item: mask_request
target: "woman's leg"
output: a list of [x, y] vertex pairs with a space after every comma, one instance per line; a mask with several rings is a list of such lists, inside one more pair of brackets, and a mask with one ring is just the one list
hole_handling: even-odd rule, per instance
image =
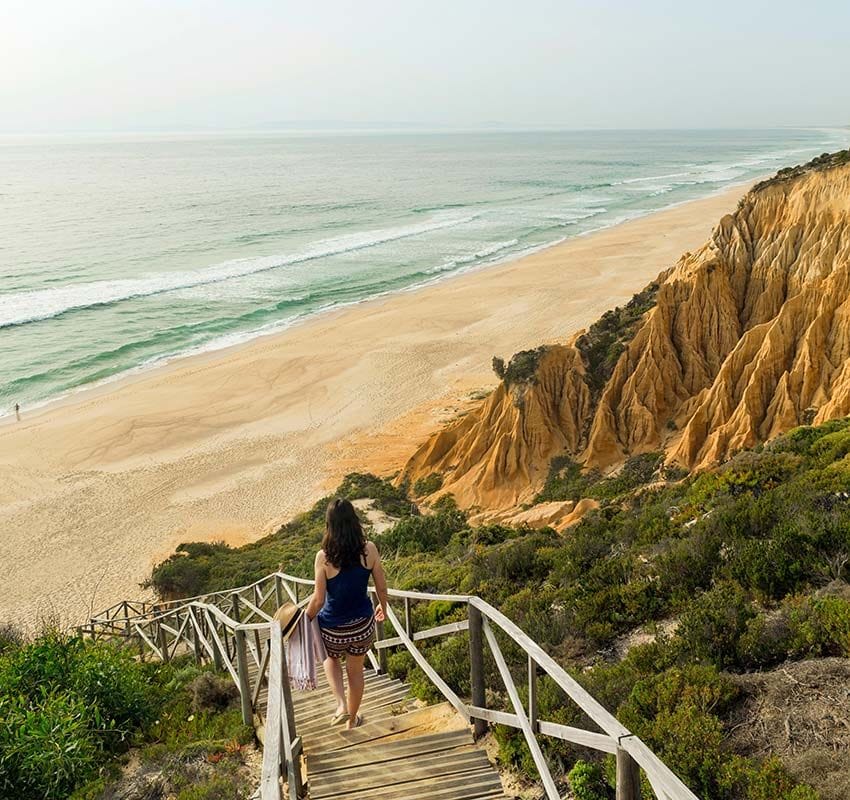
[[342, 714], [346, 712], [346, 700], [343, 679], [342, 665], [339, 658], [328, 657], [324, 660], [323, 664], [330, 688], [337, 701], [337, 714]]
[[364, 665], [365, 655], [356, 655], [346, 654], [346, 669], [348, 680], [348, 705], [347, 709], [349, 715], [348, 728], [356, 726], [357, 716], [362, 701], [364, 690]]

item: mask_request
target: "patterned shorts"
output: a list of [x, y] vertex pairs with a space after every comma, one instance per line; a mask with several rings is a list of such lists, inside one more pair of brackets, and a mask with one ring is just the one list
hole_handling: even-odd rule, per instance
[[374, 616], [360, 618], [340, 626], [331, 628], [320, 627], [322, 639], [329, 657], [338, 659], [347, 653], [356, 656], [365, 655], [371, 647], [375, 638], [375, 623]]

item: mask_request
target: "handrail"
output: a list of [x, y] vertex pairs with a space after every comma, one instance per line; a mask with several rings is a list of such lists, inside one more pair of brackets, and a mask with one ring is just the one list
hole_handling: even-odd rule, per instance
[[[559, 794], [539, 742], [541, 736], [558, 739], [616, 755], [618, 800], [632, 800], [638, 796], [639, 773], [642, 769], [659, 800], [700, 800], [637, 736], [632, 733], [510, 619], [480, 597], [388, 589], [390, 597], [404, 602], [404, 621], [389, 607], [385, 616], [397, 635], [386, 639], [379, 624], [372, 662], [378, 671], [386, 671], [387, 650], [403, 646], [434, 685], [466, 721], [471, 722], [478, 736], [493, 722], [521, 730], [540, 775], [547, 800], [559, 800]], [[285, 766], [290, 800], [297, 800], [301, 788], [299, 760], [302, 745], [296, 733], [285, 658], [275, 656], [281, 651], [279, 625], [263, 607], [273, 600], [276, 608], [287, 596], [303, 606], [309, 598], [299, 598], [299, 587], [315, 585], [313, 581], [277, 571], [238, 589], [211, 593], [173, 602], [167, 607], [125, 601], [92, 618], [81, 630], [93, 637], [100, 633], [132, 637], [164, 661], [172, 658], [181, 644], [193, 650], [196, 660], [212, 660], [219, 668], [228, 670], [239, 688], [244, 719], [250, 724], [257, 710], [263, 680], [269, 681], [262, 787], [278, 787], [263, 789], [262, 800], [280, 800], [280, 768], [276, 774], [272, 762]], [[469, 631], [471, 701], [459, 697], [428, 661], [417, 641]], [[603, 732], [599, 733], [540, 719], [537, 706], [537, 671], [543, 671]], [[413, 631], [410, 603], [418, 601], [442, 601], [467, 606], [467, 619], [421, 631]], [[528, 704], [525, 708], [495, 634], [497, 627], [528, 656]], [[487, 708], [484, 669], [485, 642], [494, 659], [513, 712]], [[133, 606], [152, 607], [148, 614], [129, 616], [129, 611]], [[246, 622], [252, 616], [270, 619], [256, 623]], [[230, 603], [228, 614], [215, 601]], [[269, 638], [263, 645], [260, 634], [268, 630]], [[249, 655], [257, 666], [254, 673], [249, 666]], [[247, 613], [245, 622], [241, 618], [243, 605]]]

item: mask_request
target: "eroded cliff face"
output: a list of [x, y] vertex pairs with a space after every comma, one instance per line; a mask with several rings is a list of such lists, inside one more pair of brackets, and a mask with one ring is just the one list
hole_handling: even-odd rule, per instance
[[782, 174], [756, 187], [742, 199], [736, 212], [723, 218], [699, 252], [686, 254], [629, 306], [610, 313], [571, 342], [538, 351], [529, 374], [504, 380], [479, 408], [431, 437], [411, 458], [402, 475], [413, 480], [437, 472], [444, 476], [443, 492], [453, 492], [461, 504], [499, 510], [529, 500], [541, 486], [553, 456], [569, 454], [589, 466], [608, 469], [641, 452], [665, 450], [668, 460], [691, 469], [713, 465], [740, 449], [771, 438], [798, 424], [821, 421], [850, 414], [850, 154], [846, 152]]

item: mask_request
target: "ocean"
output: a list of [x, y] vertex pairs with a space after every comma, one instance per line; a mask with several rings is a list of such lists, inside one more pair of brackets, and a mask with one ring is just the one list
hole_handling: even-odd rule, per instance
[[582, 132], [166, 134], [0, 138], [0, 414], [9, 414], [17, 401], [24, 410], [81, 388], [192, 353], [222, 347], [285, 328], [313, 314], [510, 259], [551, 244], [709, 194], [848, 144], [850, 131], [842, 129], [783, 129], [779, 130]]

